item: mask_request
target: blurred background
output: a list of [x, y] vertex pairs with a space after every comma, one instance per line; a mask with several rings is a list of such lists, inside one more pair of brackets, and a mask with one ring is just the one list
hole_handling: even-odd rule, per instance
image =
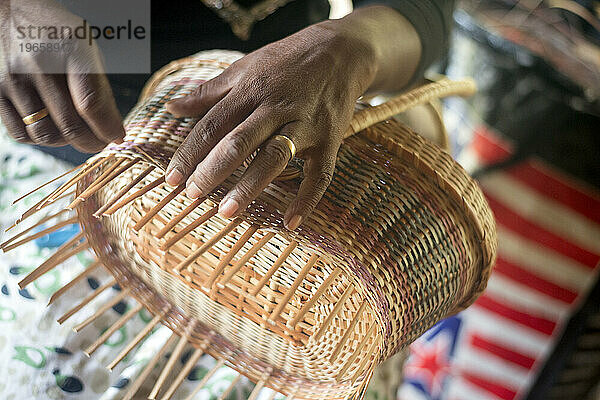
[[404, 368], [404, 382], [398, 395], [403, 399], [598, 399], [600, 376], [600, 288], [598, 281], [600, 250], [600, 1], [512, 1], [508, 0], [482, 1], [460, 1], [454, 15], [455, 25], [447, 60], [436, 69], [454, 77], [473, 76], [480, 91], [470, 99], [450, 99], [445, 101], [444, 116], [454, 156], [479, 180], [496, 217], [499, 237], [498, 260], [487, 290], [471, 308], [439, 324], [411, 346], [411, 354]]

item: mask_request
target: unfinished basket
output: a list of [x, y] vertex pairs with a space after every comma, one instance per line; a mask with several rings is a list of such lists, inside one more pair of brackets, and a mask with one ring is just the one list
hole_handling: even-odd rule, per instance
[[[79, 223], [83, 231], [19, 284], [24, 287], [68, 258], [90, 247], [100, 263], [115, 277], [58, 320], [62, 323], [116, 281], [122, 288], [120, 295], [77, 326], [79, 330], [126, 296], [132, 296], [155, 317], [108, 367], [112, 368], [158, 323], [168, 326], [179, 340], [150, 397], [170, 398], [200, 355], [205, 352], [257, 383], [257, 388], [269, 387], [288, 396], [311, 399], [360, 399], [375, 367], [414, 340], [437, 321], [470, 305], [485, 287], [496, 252], [496, 235], [493, 217], [478, 186], [448, 154], [390, 117], [408, 108], [441, 96], [470, 94], [474, 89], [472, 81], [454, 82], [444, 80], [426, 85], [381, 105], [358, 109], [339, 153], [333, 181], [316, 209], [294, 233], [283, 228], [283, 215], [300, 182], [300, 162], [296, 159], [238, 219], [226, 220], [217, 215], [217, 203], [243, 172], [244, 165], [207, 197], [193, 201], [183, 194], [184, 185], [174, 189], [164, 184], [164, 167], [197, 120], [172, 117], [163, 105], [172, 98], [190, 93], [199, 84], [218, 75], [241, 54], [212, 50], [173, 63], [155, 75], [144, 90], [142, 98], [126, 119], [127, 135], [123, 144], [110, 146], [73, 171], [69, 180], [23, 215], [19, 222], [64, 196], [74, 196], [68, 208], [76, 213], [70, 218], [67, 210], [44, 218], [33, 227], [55, 220], [55, 226], [25, 237], [32, 227], [1, 245], [5, 251], [71, 223]], [[168, 388], [161, 387], [187, 342], [198, 350]], [[85, 351], [90, 354], [132, 315], [127, 314]], [[71, 283], [54, 295], [52, 301], [71, 287]]]

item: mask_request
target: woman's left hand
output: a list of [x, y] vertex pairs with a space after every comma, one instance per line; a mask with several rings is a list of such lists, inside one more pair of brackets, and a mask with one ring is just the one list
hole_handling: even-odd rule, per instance
[[285, 224], [289, 229], [296, 229], [302, 221], [315, 207], [330, 183], [334, 171], [337, 152], [352, 117], [355, 101], [370, 87], [377, 75], [377, 49], [361, 36], [336, 21], [328, 21], [309, 27], [280, 41], [272, 43], [236, 61], [220, 75], [198, 87], [191, 95], [169, 101], [167, 110], [176, 116], [189, 116], [201, 118], [175, 153], [166, 173], [166, 183], [175, 186], [187, 181], [186, 193], [191, 199], [205, 196], [234, 172], [257, 147], [261, 149], [241, 178], [219, 204], [219, 214], [229, 218], [244, 210], [286, 166], [292, 155], [291, 146], [284, 140], [272, 140], [274, 135], [284, 135], [292, 141], [297, 151], [297, 156], [304, 159], [304, 179], [295, 198], [289, 206], [284, 218]]

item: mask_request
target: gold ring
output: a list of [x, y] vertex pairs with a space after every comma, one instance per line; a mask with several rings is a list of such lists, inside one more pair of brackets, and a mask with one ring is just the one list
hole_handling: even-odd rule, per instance
[[291, 154], [289, 160], [293, 159], [296, 153], [296, 147], [292, 140], [286, 136], [282, 135], [274, 135], [271, 140], [274, 140], [281, 141], [285, 143], [289, 149]]
[[40, 110], [24, 117], [22, 119], [25, 124], [26, 125], [30, 125], [34, 123], [39, 121], [45, 117], [48, 116], [48, 111], [45, 107]]

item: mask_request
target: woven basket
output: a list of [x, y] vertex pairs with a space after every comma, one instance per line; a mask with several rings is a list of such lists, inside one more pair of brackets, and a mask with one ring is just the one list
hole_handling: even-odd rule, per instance
[[[132, 296], [155, 317], [108, 367], [112, 368], [159, 322], [175, 332], [168, 345], [180, 338], [151, 395], [170, 398], [198, 358], [193, 356], [168, 388], [162, 387], [178, 356], [188, 342], [197, 349], [194, 355], [209, 354], [257, 383], [257, 388], [268, 387], [291, 397], [314, 399], [360, 399], [375, 367], [417, 338], [437, 321], [470, 305], [486, 285], [496, 250], [495, 223], [477, 183], [445, 152], [390, 117], [414, 105], [448, 95], [466, 95], [474, 90], [471, 82], [438, 81], [376, 107], [358, 109], [339, 153], [333, 181], [316, 209], [294, 233], [283, 227], [283, 213], [295, 194], [301, 178], [301, 161], [296, 160], [238, 217], [229, 221], [216, 214], [218, 203], [245, 170], [243, 166], [205, 198], [192, 201], [183, 194], [184, 185], [174, 189], [164, 183], [164, 170], [173, 154], [197, 120], [172, 117], [163, 106], [168, 100], [191, 92], [199, 84], [218, 75], [241, 54], [212, 50], [172, 63], [156, 74], [147, 85], [139, 102], [126, 119], [126, 138], [122, 145], [112, 145], [72, 172], [72, 178], [23, 215], [23, 219], [76, 190], [69, 208], [76, 212], [75, 217], [50, 216], [58, 220], [54, 227], [22, 239], [24, 232], [2, 244], [5, 251], [68, 223], [78, 222], [83, 231], [19, 284], [24, 286], [88, 246], [123, 289], [118, 296], [76, 327], [80, 329], [125, 296]], [[104, 289], [113, 285], [111, 280], [58, 321], [64, 322]], [[127, 315], [112, 328], [85, 351], [91, 353], [127, 320]]]

